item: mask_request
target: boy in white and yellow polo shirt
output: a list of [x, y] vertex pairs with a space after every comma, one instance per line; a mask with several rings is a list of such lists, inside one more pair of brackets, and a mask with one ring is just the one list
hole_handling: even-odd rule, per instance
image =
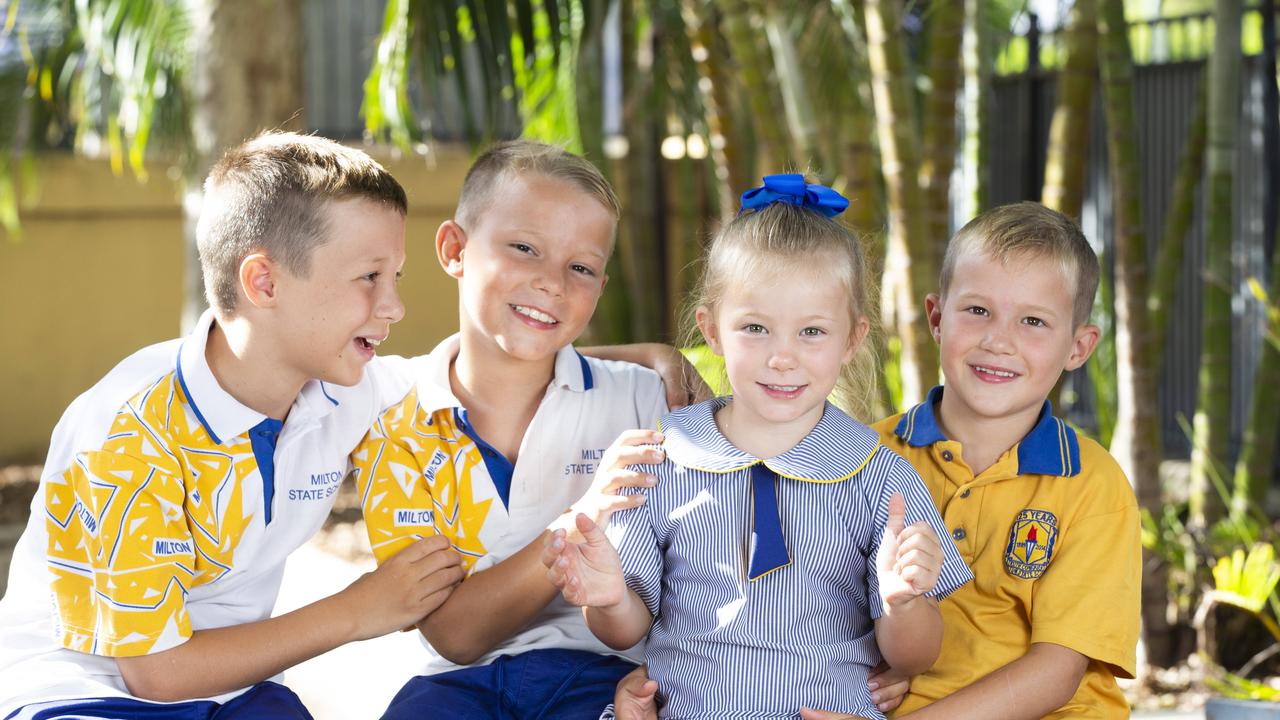
[[566, 520], [571, 505], [603, 522], [610, 510], [634, 505], [638, 496], [609, 494], [620, 486], [643, 484], [648, 476], [618, 468], [662, 459], [660, 451], [639, 446], [657, 440], [657, 434], [636, 430], [627, 444], [606, 451], [623, 430], [652, 427], [667, 408], [659, 376], [635, 365], [583, 358], [570, 345], [586, 327], [605, 283], [619, 209], [615, 195], [601, 174], [584, 159], [540, 143], [520, 142], [497, 145], [479, 156], [465, 180], [455, 219], [443, 223], [436, 236], [437, 255], [445, 271], [459, 282], [460, 331], [417, 362], [415, 389], [381, 417], [353, 456], [370, 540], [380, 562], [420, 536], [443, 535], [461, 552], [468, 574], [445, 603], [418, 625], [429, 646], [421, 676], [407, 683], [383, 717], [594, 717], [612, 699], [614, 684], [635, 665], [613, 653], [589, 632], [578, 609], [563, 603], [540, 561], [548, 526]]
[[1127, 718], [1129, 708], [1114, 679], [1134, 676], [1138, 633], [1141, 560], [1139, 513], [1134, 495], [1120, 467], [1104, 448], [1051, 415], [1047, 396], [1062, 373], [1082, 366], [1094, 348], [1100, 331], [1087, 323], [1099, 277], [1098, 260], [1079, 228], [1065, 216], [1034, 203], [1021, 203], [987, 211], [960, 230], [947, 247], [939, 293], [926, 299], [929, 325], [940, 350], [945, 386], [933, 389], [924, 403], [875, 425], [886, 445], [910, 461], [923, 478], [974, 579], [940, 604], [945, 630], [941, 656], [930, 670], [914, 679], [896, 718]]
[[391, 365], [371, 366], [375, 348], [404, 313], [395, 285], [404, 257], [405, 191], [368, 155], [319, 138], [270, 132], [228, 152], [210, 172], [197, 237], [210, 305], [188, 337], [155, 345], [131, 355], [69, 407], [56, 429], [28, 525], [15, 551], [7, 593], [0, 605], [0, 718], [310, 718], [295, 694], [269, 680], [289, 667], [351, 640], [374, 637], [412, 624], [438, 606], [461, 576], [460, 559], [441, 538], [419, 542], [341, 592], [282, 616], [271, 618], [287, 555], [320, 528], [346, 472], [347, 454], [379, 412], [409, 387]]

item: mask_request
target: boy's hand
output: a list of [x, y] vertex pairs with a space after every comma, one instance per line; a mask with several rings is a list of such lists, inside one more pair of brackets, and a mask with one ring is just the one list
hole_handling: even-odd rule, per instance
[[659, 447], [649, 447], [661, 443], [665, 437], [658, 431], [639, 429], [624, 432], [605, 452], [590, 489], [547, 529], [554, 531], [563, 529], [570, 543], [584, 542], [575, 522], [576, 515], [585, 514], [595, 526], [606, 527], [613, 512], [641, 506], [647, 498], [642, 494], [618, 494], [625, 487], [653, 487], [657, 478], [652, 474], [629, 469], [629, 466], [659, 464], [665, 459], [665, 452]]
[[630, 362], [652, 369], [659, 375], [664, 384], [667, 404], [671, 410], [711, 397], [712, 393], [692, 364], [676, 348], [660, 343], [636, 343], [624, 345], [588, 347], [578, 348], [582, 354], [602, 359]]
[[656, 693], [659, 687], [657, 682], [648, 678], [646, 665], [641, 665], [619, 681], [615, 692], [614, 707], [616, 720], [657, 720], [657, 712]]
[[547, 539], [542, 557], [549, 579], [569, 603], [585, 607], [611, 607], [621, 603], [626, 589], [617, 552], [604, 534], [587, 516], [580, 514], [576, 516], [576, 524], [585, 541], [581, 543], [567, 542], [564, 530], [555, 530]]
[[667, 405], [673, 410], [712, 397], [711, 391], [696, 369], [679, 350], [661, 343], [648, 343], [643, 347], [652, 354], [652, 368], [662, 378], [666, 391]]
[[931, 527], [922, 521], [905, 528], [905, 501], [901, 493], [896, 493], [889, 499], [888, 518], [876, 559], [877, 574], [881, 598], [886, 608], [903, 605], [932, 590], [940, 576], [943, 553], [940, 541]]
[[896, 671], [882, 661], [877, 667], [873, 669], [872, 674], [868, 679], [868, 688], [871, 693], [871, 698], [879, 710], [885, 713], [890, 712], [900, 706], [909, 690], [910, 686], [910, 677]]
[[359, 639], [370, 639], [397, 630], [411, 628], [441, 605], [464, 576], [460, 557], [445, 536], [435, 535], [417, 541], [397, 553], [372, 572], [366, 573], [340, 593], [349, 606], [350, 616], [357, 619]]

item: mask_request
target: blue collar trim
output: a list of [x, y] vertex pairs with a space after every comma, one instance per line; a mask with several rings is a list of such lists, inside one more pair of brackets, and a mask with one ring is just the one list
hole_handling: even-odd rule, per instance
[[[1050, 402], [1046, 400], [1035, 425], [1017, 446], [1018, 475], [1035, 474], [1066, 477], [1075, 477], [1081, 470], [1079, 443], [1075, 430], [1064, 421], [1052, 415]], [[923, 447], [949, 439], [942, 433], [935, 414], [936, 404], [941, 401], [944, 386], [937, 386], [930, 391], [926, 400], [904, 413], [893, 432], [911, 447]]]

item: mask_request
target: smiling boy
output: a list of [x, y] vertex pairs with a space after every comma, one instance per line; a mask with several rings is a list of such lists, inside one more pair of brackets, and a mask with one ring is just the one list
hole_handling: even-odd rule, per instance
[[995, 208], [965, 225], [947, 245], [939, 292], [925, 300], [929, 326], [939, 347], [945, 386], [934, 388], [925, 402], [875, 425], [884, 443], [910, 461], [921, 475], [975, 579], [941, 604], [945, 629], [942, 653], [932, 668], [912, 680], [910, 692], [895, 717], [928, 718], [1127, 718], [1129, 707], [1114, 679], [1134, 676], [1142, 553], [1136, 499], [1121, 469], [1105, 449], [1052, 415], [1047, 397], [1062, 373], [1082, 367], [1098, 341], [1099, 329], [1088, 322], [1099, 277], [1098, 259], [1077, 225], [1060, 213], [1030, 202]]
[[615, 681], [635, 666], [594, 639], [576, 609], [560, 600], [540, 561], [547, 528], [572, 517], [565, 508], [587, 511], [602, 523], [610, 510], [635, 504], [634, 496], [609, 496], [620, 484], [643, 484], [645, 474], [608, 472], [633, 463], [661, 460], [661, 452], [637, 446], [656, 439], [649, 431], [633, 432], [630, 447], [604, 452], [624, 429], [652, 427], [667, 407], [659, 376], [638, 366], [583, 357], [570, 346], [585, 328], [603, 289], [619, 211], [617, 198], [599, 171], [582, 158], [541, 143], [519, 142], [495, 145], [476, 159], [464, 182], [455, 218], [441, 225], [435, 239], [441, 267], [459, 283], [459, 332], [416, 363], [416, 384], [403, 399], [385, 412], [353, 455], [370, 541], [380, 563], [420, 536], [446, 536], [462, 556], [468, 575], [445, 604], [418, 624], [429, 648], [423, 673], [400, 690], [384, 717], [418, 717], [446, 712], [451, 717], [594, 717], [612, 696]]
[[348, 453], [379, 412], [408, 387], [387, 365], [370, 364], [375, 349], [405, 312], [395, 285], [404, 259], [406, 194], [392, 176], [365, 154], [321, 138], [269, 132], [227, 152], [210, 173], [196, 237], [210, 306], [187, 337], [145, 348], [126, 359], [69, 407], [55, 431], [28, 525], [15, 551], [7, 594], [0, 604], [0, 718], [310, 718], [294, 693], [269, 680], [287, 668], [344, 643], [402, 629], [437, 607], [461, 576], [459, 556], [439, 537], [416, 543], [339, 593], [278, 617], [270, 617], [288, 555], [321, 528], [345, 471]]

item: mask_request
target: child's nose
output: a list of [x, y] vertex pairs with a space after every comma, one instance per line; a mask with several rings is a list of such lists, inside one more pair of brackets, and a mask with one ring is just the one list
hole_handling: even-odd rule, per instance
[[378, 313], [379, 317], [386, 319], [393, 323], [400, 321], [403, 317], [405, 313], [405, 307], [396, 287], [391, 287], [383, 296], [378, 308]]

